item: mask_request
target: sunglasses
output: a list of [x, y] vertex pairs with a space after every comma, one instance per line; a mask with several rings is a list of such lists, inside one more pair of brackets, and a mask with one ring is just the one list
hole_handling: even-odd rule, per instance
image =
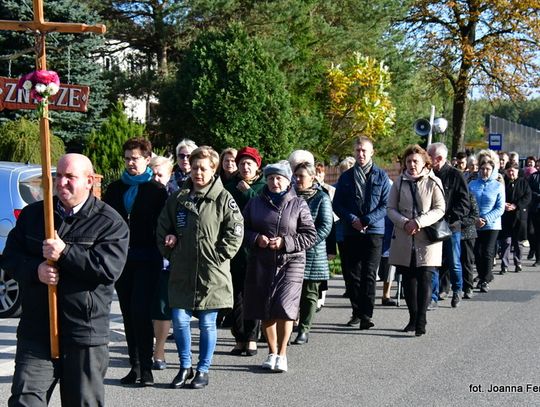
[[183, 160], [184, 159], [189, 159], [190, 155], [191, 154], [185, 154], [181, 153], [177, 155], [178, 158]]

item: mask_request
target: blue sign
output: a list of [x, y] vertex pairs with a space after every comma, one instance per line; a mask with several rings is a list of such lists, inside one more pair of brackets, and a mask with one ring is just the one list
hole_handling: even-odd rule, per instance
[[489, 149], [496, 151], [498, 151], [502, 150], [503, 135], [499, 133], [491, 133], [488, 135]]

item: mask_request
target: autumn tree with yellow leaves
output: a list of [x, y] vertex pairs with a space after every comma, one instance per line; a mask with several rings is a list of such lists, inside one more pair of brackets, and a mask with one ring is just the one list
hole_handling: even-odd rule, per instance
[[331, 136], [325, 151], [339, 156], [350, 155], [353, 139], [361, 135], [367, 136], [374, 140], [375, 145], [383, 143], [391, 137], [395, 116], [395, 111], [388, 93], [391, 82], [388, 67], [371, 57], [356, 52], [342, 64], [333, 64], [327, 73], [330, 103], [329, 111], [331, 130]]
[[468, 98], [473, 88], [477, 87], [488, 97], [507, 97], [516, 101], [526, 97], [531, 88], [540, 86], [539, 66], [540, 36], [540, 1], [536, 0], [414, 0], [407, 16], [400, 24], [405, 23], [408, 30], [410, 44], [414, 44], [420, 61], [429, 67], [434, 82], [448, 81], [453, 91], [452, 136], [452, 155], [463, 148]]

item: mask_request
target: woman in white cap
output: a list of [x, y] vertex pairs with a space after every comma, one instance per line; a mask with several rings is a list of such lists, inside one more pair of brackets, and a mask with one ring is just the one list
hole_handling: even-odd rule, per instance
[[244, 209], [245, 227], [245, 243], [251, 249], [248, 264], [245, 283], [244, 312], [246, 318], [262, 320], [262, 326], [268, 343], [269, 353], [262, 365], [263, 368], [282, 372], [287, 371], [288, 367], [286, 354], [287, 344], [293, 328], [293, 322], [298, 316], [306, 256], [305, 251], [315, 244], [317, 234], [308, 205], [305, 200], [297, 196], [291, 185], [292, 171], [287, 161], [265, 166], [264, 173], [267, 181], [262, 193], [249, 201]]

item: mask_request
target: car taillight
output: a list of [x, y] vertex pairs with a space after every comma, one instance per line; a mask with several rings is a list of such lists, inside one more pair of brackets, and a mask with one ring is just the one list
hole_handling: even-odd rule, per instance
[[13, 213], [14, 212], [15, 219], [19, 219], [18, 218], [22, 210], [20, 209], [14, 209]]

